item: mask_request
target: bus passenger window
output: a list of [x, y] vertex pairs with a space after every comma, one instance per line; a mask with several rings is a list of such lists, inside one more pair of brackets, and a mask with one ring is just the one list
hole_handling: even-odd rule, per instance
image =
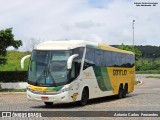
[[95, 66], [95, 58], [94, 60], [95, 49], [90, 48], [86, 48], [86, 52], [85, 59], [84, 63], [83, 70], [91, 66]]
[[84, 70], [89, 67], [91, 66], [95, 66], [95, 63], [92, 61], [86, 60], [85, 58], [83, 69]]
[[79, 76], [81, 63], [79, 63], [74, 61], [72, 65], [71, 74], [71, 80], [73, 80]]

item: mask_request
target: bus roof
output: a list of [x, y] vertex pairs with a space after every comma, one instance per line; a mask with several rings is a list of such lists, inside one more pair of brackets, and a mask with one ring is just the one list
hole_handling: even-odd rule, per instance
[[110, 45], [101, 44], [94, 42], [82, 40], [70, 40], [66, 41], [50, 41], [44, 42], [39, 44], [34, 47], [35, 50], [66, 50], [73, 49], [79, 47], [85, 47], [98, 49], [111, 51], [116, 52], [118, 52], [130, 54], [134, 54], [133, 52], [122, 50], [114, 47], [108, 46]]

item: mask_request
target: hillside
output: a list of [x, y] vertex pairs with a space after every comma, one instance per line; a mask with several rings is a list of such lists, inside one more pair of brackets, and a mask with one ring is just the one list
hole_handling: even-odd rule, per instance
[[[154, 46], [148, 45], [144, 46], [140, 45], [142, 46], [133, 46], [138, 49], [142, 52], [142, 56], [140, 57], [147, 59], [145, 58], [150, 59], [155, 59], [160, 57], [160, 46]], [[118, 45], [112, 45], [110, 46], [116, 47], [120, 46]]]
[[25, 52], [13, 51], [7, 51], [7, 64], [2, 66], [0, 66], [0, 71], [27, 71], [28, 69], [29, 57], [27, 60], [26, 58], [25, 65], [24, 69], [21, 69], [20, 64], [21, 58], [26, 55], [31, 54], [29, 52]]
[[[136, 70], [139, 71], [153, 70], [157, 70], [160, 71], [160, 47], [154, 46], [134, 46], [137, 48], [142, 52], [142, 54], [141, 58], [137, 61], [136, 62]], [[0, 71], [16, 71], [14, 70], [21, 71], [26, 71], [28, 70], [28, 66], [29, 60], [28, 58], [25, 62], [25, 68], [23, 69], [20, 68], [20, 61], [22, 57], [26, 55], [30, 54], [32, 53], [26, 52], [10, 51], [8, 51], [7, 54], [7, 58], [8, 60], [6, 65], [2, 66], [0, 66]], [[113, 45], [114, 47], [118, 47], [118, 45]]]

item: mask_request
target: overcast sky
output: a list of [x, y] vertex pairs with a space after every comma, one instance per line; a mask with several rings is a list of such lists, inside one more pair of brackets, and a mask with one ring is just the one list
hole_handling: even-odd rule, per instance
[[[0, 29], [4, 29], [12, 27], [15, 39], [22, 40], [24, 45], [20, 49], [25, 49], [32, 40], [45, 41], [49, 40], [80, 39], [99, 42], [111, 45], [124, 43], [125, 44], [133, 44], [133, 40], [132, 21], [135, 20], [135, 45], [155, 45], [160, 46], [160, 0], [0, 0]], [[159, 3], [155, 6], [148, 6], [144, 7], [140, 6], [139, 7], [134, 4], [136, 2], [149, 2], [147, 1]]]

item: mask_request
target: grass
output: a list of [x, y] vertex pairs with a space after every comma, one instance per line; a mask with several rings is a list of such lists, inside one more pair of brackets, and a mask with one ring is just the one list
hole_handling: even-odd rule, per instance
[[26, 92], [26, 89], [0, 89], [0, 92]]
[[146, 76], [146, 78], [156, 78], [160, 79], [160, 76]]
[[0, 66], [0, 71], [27, 71], [28, 69], [29, 59], [27, 59], [25, 60], [25, 64], [24, 69], [21, 69], [20, 64], [20, 62], [23, 56], [24, 58], [25, 55], [32, 54], [30, 52], [26, 52], [12, 51], [7, 51], [7, 64]]
[[136, 74], [160, 74], [160, 70], [147, 70], [145, 71], [136, 71]]

